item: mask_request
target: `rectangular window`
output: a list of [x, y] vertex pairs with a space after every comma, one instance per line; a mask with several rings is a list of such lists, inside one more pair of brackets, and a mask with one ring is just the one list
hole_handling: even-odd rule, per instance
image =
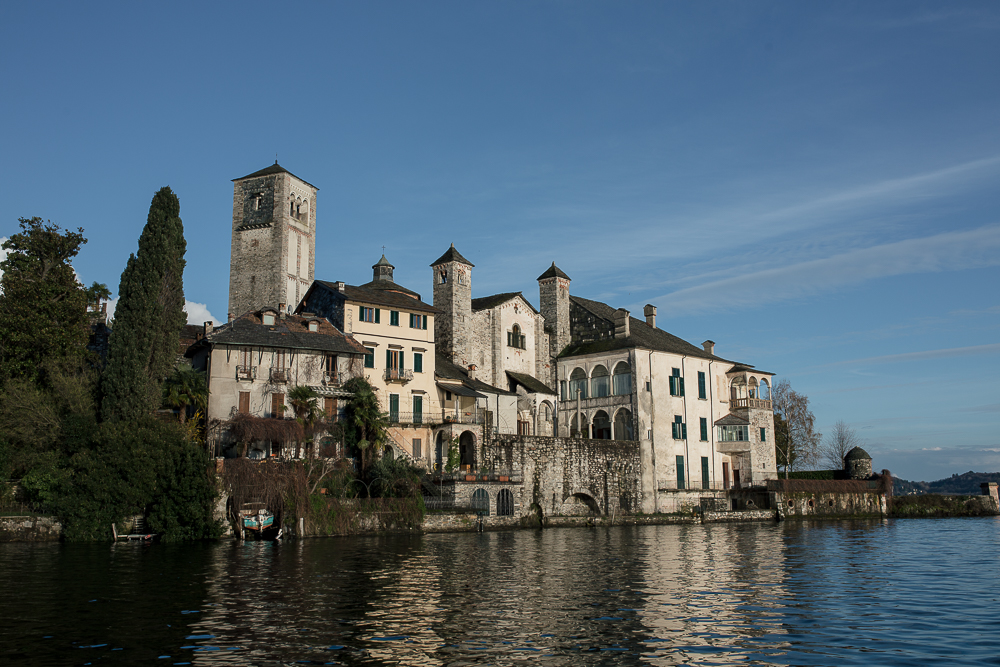
[[412, 440], [412, 454], [414, 458], [419, 459], [422, 457], [422, 442], [420, 438], [416, 438]]
[[334, 421], [336, 413], [335, 399], [331, 397], [324, 397], [324, 410], [325, 416], [328, 421]]
[[390, 311], [390, 326], [399, 326], [399, 311]]
[[445, 400], [449, 402], [452, 401], [452, 394], [450, 391], [446, 391], [445, 394]]
[[422, 365], [422, 353], [414, 353], [413, 358], [413, 371], [421, 373], [423, 372]]
[[669, 379], [670, 396], [684, 396], [684, 379], [680, 375], [680, 369], [676, 368], [672, 368], [672, 374]]
[[698, 399], [707, 399], [706, 384], [706, 376], [705, 372], [699, 371], [698, 374]]
[[242, 392], [242, 390], [239, 394], [239, 405], [238, 410], [240, 413], [249, 414], [250, 410], [250, 392]]
[[560, 386], [561, 400], [566, 402], [567, 398], [567, 385], [565, 380], [560, 381]]
[[399, 423], [399, 394], [389, 394], [389, 411], [388, 418], [391, 423]]
[[675, 415], [675, 418], [672, 424], [672, 434], [674, 439], [683, 440], [687, 438], [686, 429], [686, 424], [682, 422], [682, 417], [679, 415]]
[[386, 369], [400, 370], [400, 371], [404, 369], [404, 352], [400, 350], [396, 350], [386, 349]]
[[361, 321], [365, 322], [380, 323], [380, 308], [377, 308], [361, 306], [359, 312]]
[[645, 386], [647, 392], [651, 392], [651, 381], [646, 381]]
[[364, 368], [374, 368], [374, 360], [375, 352], [374, 348], [370, 347], [366, 347], [367, 353], [364, 358]]
[[729, 489], [730, 485], [729, 468], [729, 462], [723, 462], [723, 489]]
[[723, 442], [745, 442], [749, 441], [748, 426], [744, 425], [719, 425], [718, 441]]
[[677, 489], [686, 489], [685, 481], [684, 458], [682, 455], [677, 455], [676, 458], [677, 484]]
[[708, 422], [707, 418], [702, 417], [700, 420], [700, 441], [708, 441]]
[[280, 393], [272, 394], [271, 409], [271, 418], [282, 418], [284, 413], [284, 394]]
[[427, 328], [427, 315], [410, 314], [410, 328], [426, 330]]
[[412, 398], [413, 410], [413, 423], [418, 424], [422, 423], [422, 396], [418, 395], [414, 395]]
[[705, 490], [710, 489], [709, 461], [708, 457], [701, 457], [702, 487]]
[[649, 429], [647, 432], [647, 439], [652, 440], [653, 434], [652, 429]]
[[760, 427], [759, 430], [760, 442], [764, 444], [767, 440], [766, 433], [766, 428], [764, 427]]

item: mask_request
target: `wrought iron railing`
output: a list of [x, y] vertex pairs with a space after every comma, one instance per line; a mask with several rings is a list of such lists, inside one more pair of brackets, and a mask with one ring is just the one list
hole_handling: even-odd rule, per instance
[[416, 425], [421, 424], [439, 424], [443, 421], [434, 412], [409, 412], [393, 411], [391, 410], [385, 414], [390, 424], [403, 424], [407, 425], [412, 424]]
[[255, 380], [257, 373], [257, 369], [255, 366], [243, 365], [238, 365], [236, 369], [236, 380]]
[[413, 371], [409, 369], [386, 368], [384, 376], [386, 381], [392, 381], [407, 382], [413, 380]]
[[271, 382], [278, 383], [285, 383], [288, 381], [287, 377], [287, 373], [286, 369], [280, 368], [275, 368], [271, 367], [269, 376]]
[[461, 410], [457, 412], [453, 409], [446, 408], [442, 410], [442, 421], [446, 423], [471, 424], [481, 424], [485, 423], [485, 410], [481, 409], [467, 410]]
[[721, 481], [712, 481], [706, 482], [699, 480], [693, 480], [690, 482], [682, 484], [675, 481], [669, 481], [663, 480], [657, 483], [658, 490], [663, 491], [669, 491], [680, 490], [693, 491], [710, 490], [717, 491], [728, 490], [734, 488], [733, 482], [728, 483]]
[[323, 385], [330, 387], [337, 387], [341, 386], [341, 378], [339, 373], [335, 371], [324, 371], [323, 378]]

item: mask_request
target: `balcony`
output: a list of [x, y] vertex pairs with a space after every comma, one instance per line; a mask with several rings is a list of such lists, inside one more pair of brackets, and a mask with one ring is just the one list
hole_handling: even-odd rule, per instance
[[745, 409], [752, 408], [757, 409], [772, 410], [772, 401], [763, 399], [751, 398], [738, 398], [736, 399], [731, 399], [730, 403], [731, 409]]
[[455, 409], [448, 409], [446, 408], [442, 410], [442, 419], [444, 423], [467, 424], [481, 424], [485, 423], [485, 409], [460, 410], [456, 413]]
[[342, 379], [339, 373], [335, 371], [324, 371], [322, 382], [324, 386], [331, 387], [341, 387]]
[[287, 369], [271, 368], [269, 374], [270, 382], [275, 383], [287, 383]]
[[237, 381], [253, 381], [256, 377], [256, 366], [238, 365], [236, 369], [236, 377]]
[[425, 412], [402, 412], [390, 410], [386, 415], [388, 422], [394, 425], [427, 425], [440, 424], [442, 420], [435, 418], [433, 414]]
[[384, 375], [384, 379], [388, 382], [400, 382], [405, 383], [413, 380], [413, 371], [408, 369], [386, 368]]

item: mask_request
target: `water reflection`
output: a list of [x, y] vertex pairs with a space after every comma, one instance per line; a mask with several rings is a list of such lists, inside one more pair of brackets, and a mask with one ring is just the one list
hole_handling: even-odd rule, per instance
[[281, 544], [133, 545], [0, 545], [0, 565], [11, 583], [0, 604], [4, 619], [16, 619], [0, 640], [0, 662], [132, 664], [136, 662], [261, 665], [298, 663], [449, 665], [544, 663], [548, 665], [613, 664], [911, 664], [915, 662], [980, 663], [1000, 654], [996, 623], [984, 613], [1000, 596], [997, 573], [1000, 520], [840, 522], [545, 530], [499, 533], [333, 539]]

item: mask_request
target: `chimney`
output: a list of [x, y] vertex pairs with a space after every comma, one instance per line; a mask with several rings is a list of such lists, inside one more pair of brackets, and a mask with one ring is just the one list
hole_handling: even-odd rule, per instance
[[286, 304], [284, 303], [279, 303], [278, 305], [278, 309], [281, 320], [286, 318]]
[[476, 378], [476, 372], [477, 368], [475, 364], [472, 364], [468, 366], [468, 375], [471, 380], [475, 380]]
[[629, 320], [630, 312], [624, 309], [619, 309], [614, 313], [615, 334], [615, 338], [628, 338], [630, 335]]
[[714, 350], [715, 342], [710, 340], [705, 340], [702, 345], [705, 352], [709, 354], [714, 356]]
[[655, 323], [657, 310], [656, 306], [650, 304], [644, 305], [644, 315], [646, 320], [646, 324], [651, 328], [655, 328]]
[[214, 327], [213, 325], [213, 321], [205, 321], [203, 325], [204, 328], [203, 332], [206, 337], [213, 332]]
[[335, 284], [336, 289], [340, 292], [343, 293], [345, 290], [346, 284], [342, 281], [337, 281]]
[[227, 322], [232, 322], [232, 321], [235, 317], [234, 313], [230, 312], [228, 314]]

